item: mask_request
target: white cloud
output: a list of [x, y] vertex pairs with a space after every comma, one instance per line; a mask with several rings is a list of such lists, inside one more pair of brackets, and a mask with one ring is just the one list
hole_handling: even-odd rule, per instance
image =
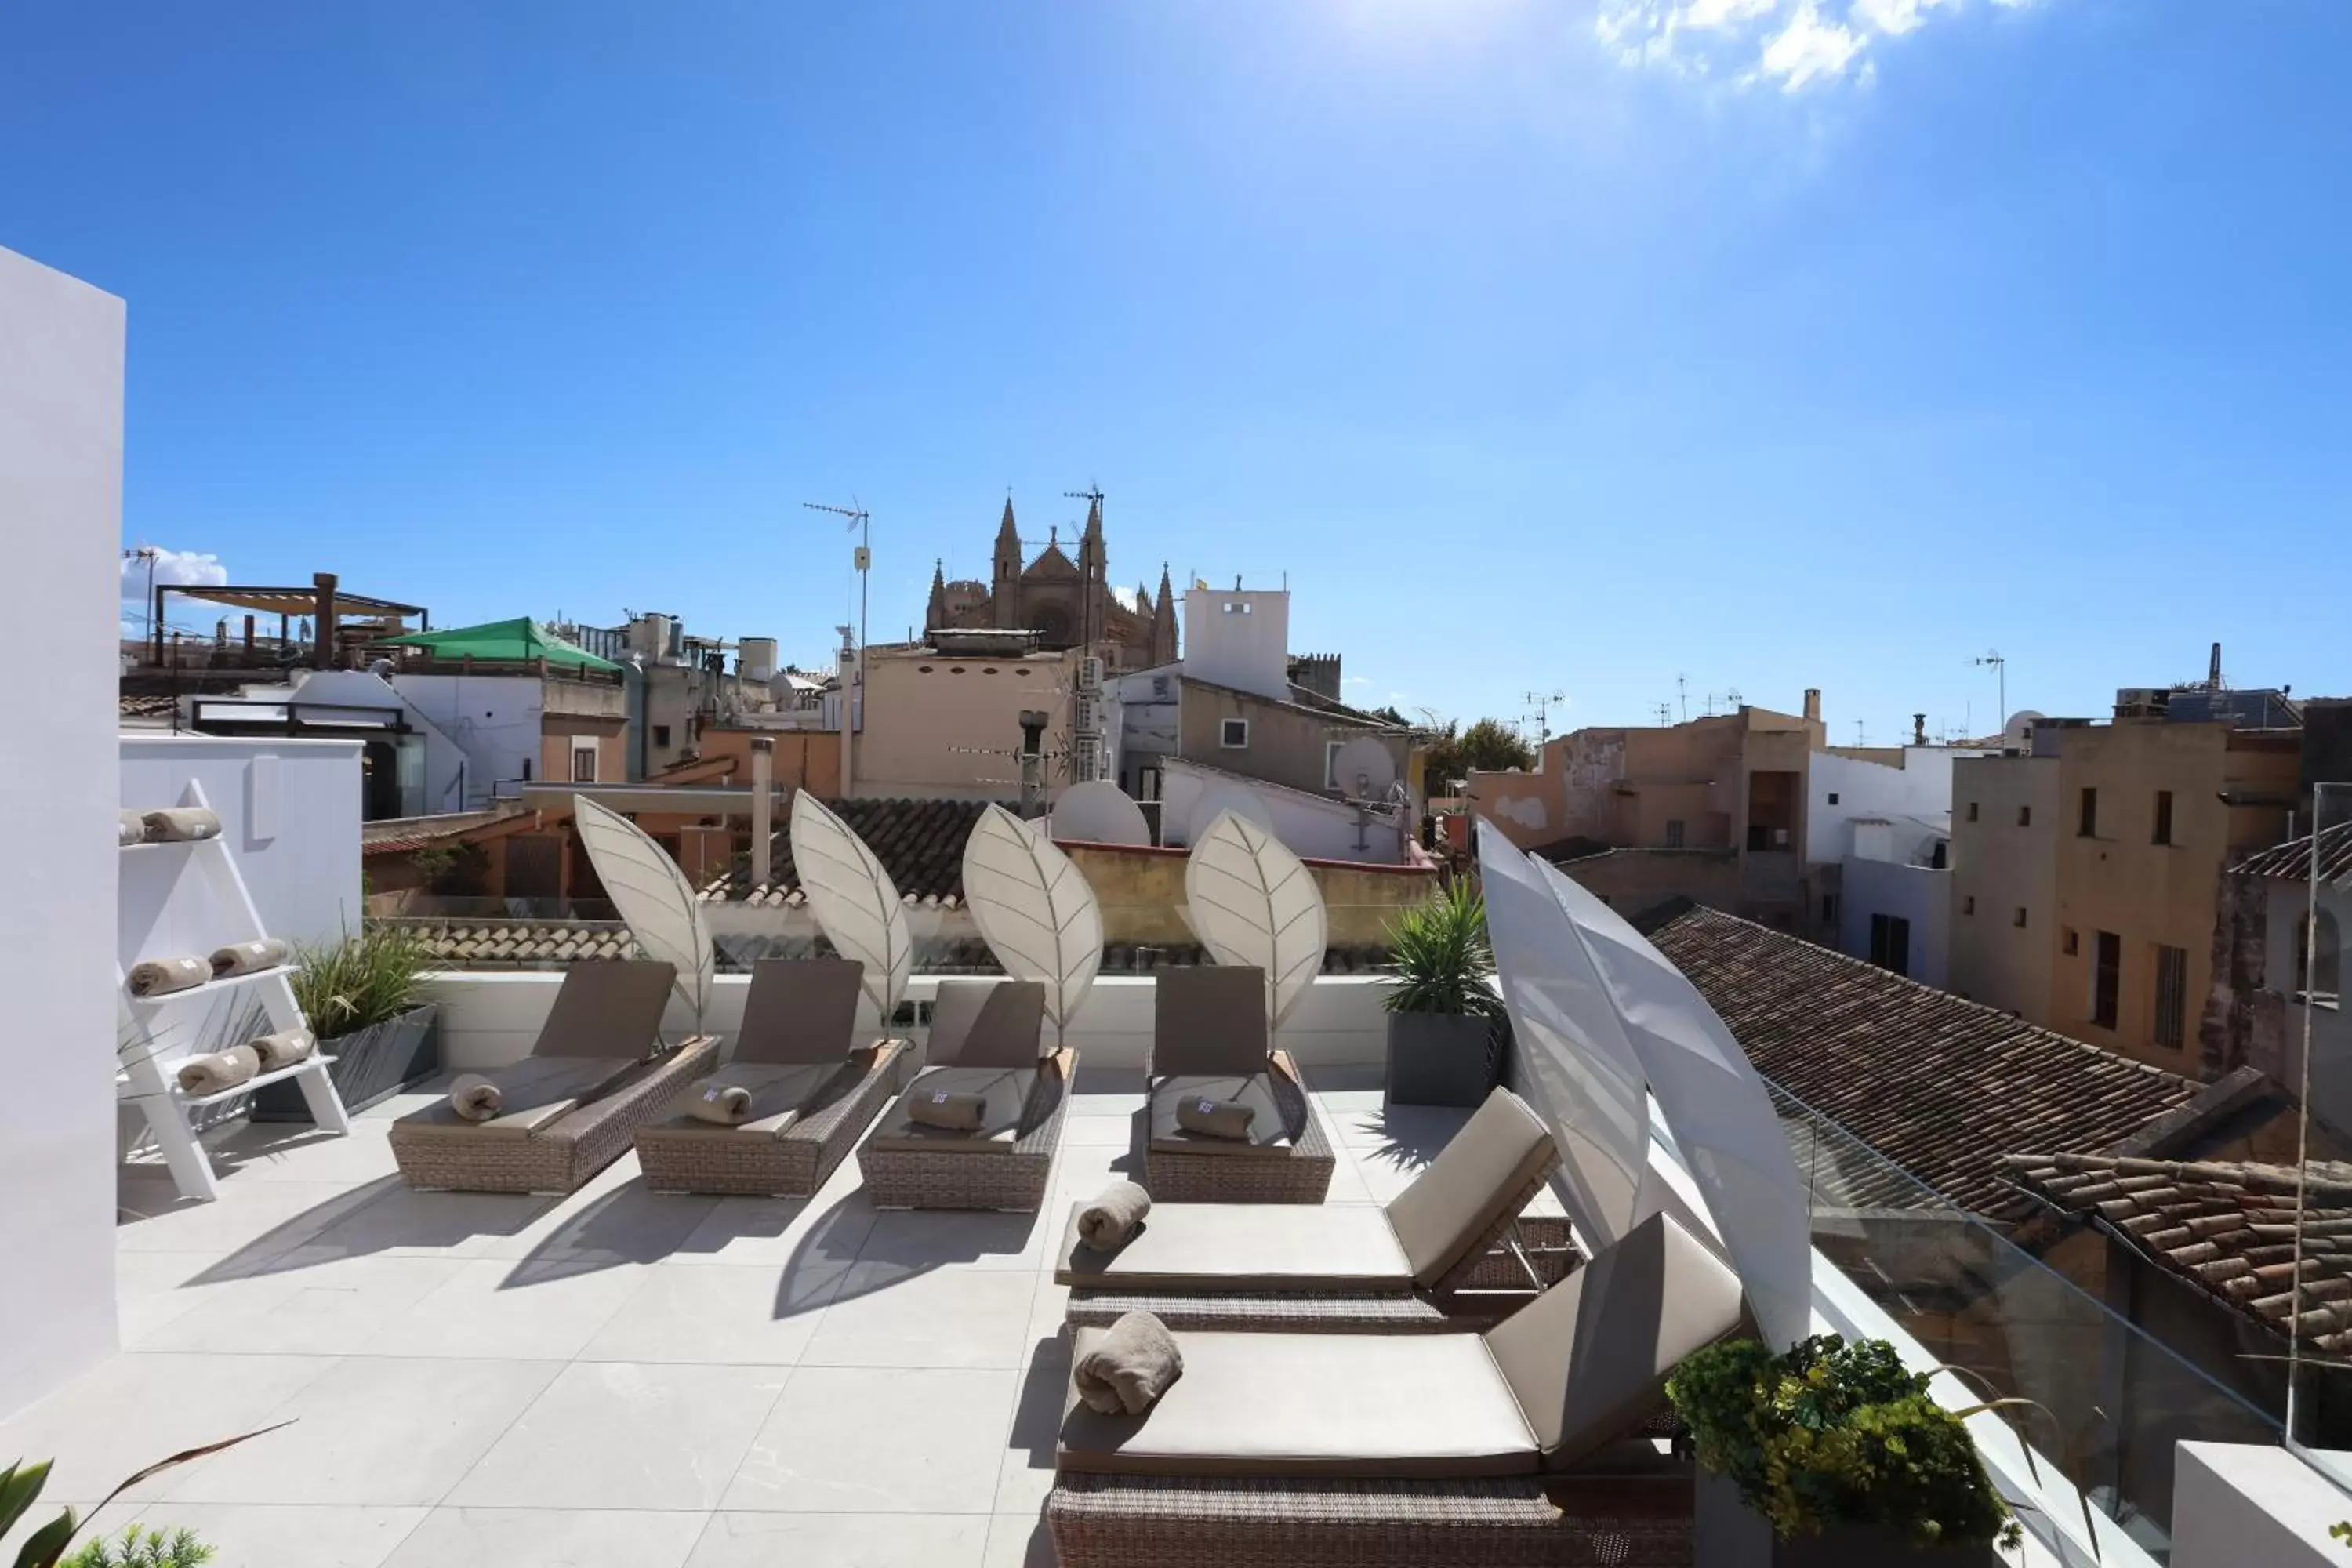
[[[230, 579], [218, 556], [210, 552], [183, 552], [154, 546], [152, 583], [157, 585], [207, 587], [226, 585]], [[121, 563], [121, 593], [125, 600], [145, 603], [150, 581], [148, 562], [136, 551], [125, 554]]]
[[1888, 35], [1902, 36], [1916, 30], [1925, 20], [1925, 13], [1948, 3], [1952, 0], [1853, 0], [1850, 14], [1852, 19]]
[[1345, 677], [1341, 683], [1343, 687], [1358, 687], [1368, 686], [1371, 684], [1370, 678], [1359, 677]]
[[[1623, 68], [1662, 68], [1685, 79], [1712, 79], [1742, 89], [1770, 85], [1790, 94], [1844, 82], [1866, 89], [1878, 80], [1873, 42], [1919, 33], [1937, 12], [1958, 15], [1972, 0], [1598, 0], [1594, 23], [1595, 40]], [[2004, 9], [2025, 9], [2042, 0], [1984, 0]]]
[[1863, 36], [1839, 24], [1822, 20], [1812, 0], [1804, 0], [1783, 30], [1766, 41], [1756, 68], [1761, 77], [1780, 79], [1784, 91], [1796, 93], [1816, 79], [1841, 77], [1865, 46]]

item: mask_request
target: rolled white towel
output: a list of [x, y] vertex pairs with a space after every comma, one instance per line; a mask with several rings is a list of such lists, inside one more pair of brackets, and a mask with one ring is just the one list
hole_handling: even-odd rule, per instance
[[708, 1079], [689, 1090], [686, 1101], [686, 1111], [690, 1117], [724, 1126], [739, 1126], [751, 1119], [754, 1097], [749, 1089], [737, 1085], [727, 1085], [716, 1079]]
[[131, 994], [143, 997], [162, 995], [202, 985], [213, 977], [212, 968], [205, 959], [191, 955], [143, 961], [133, 967], [126, 981]]
[[279, 966], [286, 963], [289, 952], [289, 943], [280, 939], [265, 938], [257, 940], [229, 944], [213, 951], [209, 961], [214, 976], [220, 977], [247, 973]]
[[1074, 1384], [1081, 1398], [1090, 1408], [1106, 1415], [1139, 1415], [1149, 1409], [1182, 1373], [1182, 1357], [1180, 1349], [1162, 1321], [1149, 1311], [1131, 1310], [1124, 1314], [1081, 1354], [1074, 1368]]
[[146, 836], [144, 814], [125, 808], [119, 812], [119, 847], [125, 847], [144, 842]]
[[477, 1074], [459, 1074], [451, 1083], [448, 1098], [451, 1107], [458, 1116], [472, 1121], [486, 1121], [496, 1118], [503, 1107], [503, 1094], [499, 1085], [486, 1077]]
[[175, 807], [146, 812], [143, 816], [147, 840], [158, 842], [202, 840], [218, 837], [223, 830], [217, 813], [203, 807]]
[[1095, 1197], [1079, 1215], [1077, 1227], [1081, 1239], [1093, 1249], [1108, 1251], [1121, 1246], [1150, 1210], [1151, 1200], [1144, 1186], [1129, 1181], [1114, 1182]]
[[257, 1055], [262, 1071], [274, 1071], [289, 1067], [310, 1057], [317, 1047], [315, 1038], [310, 1031], [297, 1028], [259, 1036], [247, 1042]]
[[259, 1057], [251, 1045], [237, 1045], [221, 1052], [188, 1058], [178, 1068], [177, 1079], [182, 1091], [190, 1094], [211, 1094], [232, 1089], [251, 1079], [259, 1069]]

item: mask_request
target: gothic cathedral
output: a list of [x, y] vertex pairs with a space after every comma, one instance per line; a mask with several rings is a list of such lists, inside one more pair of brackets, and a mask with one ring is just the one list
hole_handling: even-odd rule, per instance
[[925, 629], [1001, 627], [1035, 630], [1046, 649], [1071, 648], [1084, 640], [1089, 625], [1105, 658], [1113, 669], [1134, 670], [1171, 663], [1177, 658], [1177, 616], [1166, 566], [1155, 600], [1139, 583], [1131, 601], [1109, 588], [1099, 500], [1092, 501], [1075, 562], [1055, 538], [1034, 561], [1024, 561], [1012, 502], [1007, 499], [994, 545], [992, 581], [946, 581], [942, 566], [935, 567]]

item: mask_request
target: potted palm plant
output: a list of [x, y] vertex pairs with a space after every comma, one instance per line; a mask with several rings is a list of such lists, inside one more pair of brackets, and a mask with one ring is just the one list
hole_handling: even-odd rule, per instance
[[[439, 1070], [436, 1005], [423, 998], [422, 980], [428, 955], [420, 941], [404, 930], [378, 925], [331, 942], [298, 948], [292, 989], [322, 1054], [335, 1058], [327, 1068], [347, 1110], [362, 1110]], [[257, 1121], [299, 1121], [310, 1119], [298, 1084], [283, 1081], [255, 1091], [251, 1114]]]
[[1387, 928], [1395, 972], [1382, 1004], [1388, 1015], [1385, 1103], [1476, 1107], [1489, 1095], [1497, 1079], [1496, 1037], [1503, 1004], [1486, 981], [1494, 967], [1482, 897], [1467, 881], [1458, 881], [1436, 898], [1399, 913]]
[[1928, 1374], [1909, 1372], [1884, 1340], [1853, 1343], [1835, 1334], [1811, 1337], [1781, 1354], [1754, 1340], [1729, 1341], [1685, 1357], [1667, 1388], [1699, 1466], [1694, 1505], [1694, 1562], [1705, 1568], [1992, 1568], [1999, 1545], [2014, 1544], [2020, 1534], [1960, 1418], [1928, 1394]]

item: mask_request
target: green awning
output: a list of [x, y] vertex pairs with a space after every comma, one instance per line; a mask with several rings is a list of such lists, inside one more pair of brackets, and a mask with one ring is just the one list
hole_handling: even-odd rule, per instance
[[418, 632], [386, 639], [393, 646], [416, 647], [429, 650], [436, 658], [457, 661], [469, 657], [478, 661], [530, 662], [544, 658], [551, 666], [614, 672], [621, 667], [551, 634], [533, 620], [524, 617], [465, 627]]

